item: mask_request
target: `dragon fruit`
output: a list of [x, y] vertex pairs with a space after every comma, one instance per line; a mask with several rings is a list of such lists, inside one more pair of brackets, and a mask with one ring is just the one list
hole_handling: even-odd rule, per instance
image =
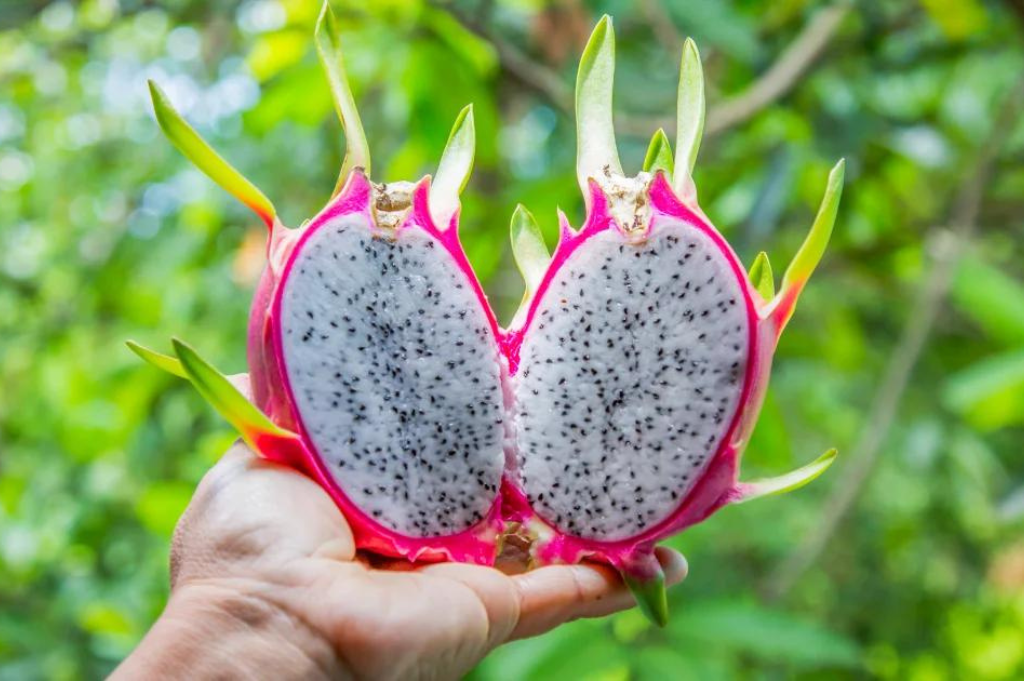
[[629, 178], [619, 163], [612, 121], [614, 34], [610, 17], [600, 20], [584, 52], [577, 80], [577, 174], [588, 213], [579, 231], [560, 213], [560, 239], [550, 255], [533, 215], [519, 205], [512, 219], [512, 249], [527, 288], [509, 328], [501, 328], [458, 240], [459, 197], [472, 169], [474, 134], [472, 107], [459, 114], [435, 177], [379, 185], [370, 179], [370, 155], [343, 67], [333, 15], [325, 2], [315, 37], [346, 138], [347, 150], [333, 198], [317, 216], [297, 229], [284, 228], [267, 198], [212, 150], [180, 117], [154, 83], [150, 85], [158, 121], [173, 143], [205, 172], [254, 210], [269, 227], [268, 262], [251, 306], [248, 347], [252, 402], [186, 344], [174, 340], [175, 358], [129, 343], [145, 360], [187, 379], [229, 420], [260, 455], [296, 468], [318, 481], [346, 515], [360, 549], [416, 561], [453, 560], [491, 565], [513, 535], [535, 564], [598, 560], [618, 568], [646, 614], [661, 625], [668, 619], [664, 577], [653, 553], [656, 542], [702, 520], [725, 505], [798, 488], [821, 474], [834, 460], [834, 449], [807, 466], [773, 479], [738, 482], [738, 461], [756, 422], [777, 341], [831, 234], [842, 186], [843, 162], [834, 167], [818, 216], [776, 292], [767, 256], [761, 252], [748, 272], [699, 207], [692, 173], [704, 120], [703, 76], [695, 44], [687, 40], [682, 60], [675, 155], [663, 130], [655, 133], [642, 172]]

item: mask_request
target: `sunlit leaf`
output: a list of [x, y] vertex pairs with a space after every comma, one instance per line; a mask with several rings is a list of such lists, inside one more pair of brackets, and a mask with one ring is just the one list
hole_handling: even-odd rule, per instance
[[310, 39], [308, 32], [295, 29], [270, 33], [259, 37], [254, 44], [246, 60], [255, 77], [261, 81], [265, 81], [299, 62], [309, 49]]
[[477, 72], [482, 75], [487, 75], [493, 72], [498, 66], [498, 56], [493, 45], [470, 30], [446, 11], [428, 6], [423, 11], [422, 20], [448, 46]]
[[986, 358], [950, 376], [946, 382], [943, 394], [944, 401], [949, 408], [964, 415], [974, 425], [983, 430], [991, 430], [1019, 423], [1024, 423], [1024, 350], [1010, 352]]
[[435, 226], [441, 230], [447, 229], [451, 219], [460, 206], [460, 195], [468, 182], [474, 165], [476, 136], [475, 123], [472, 103], [463, 108], [454, 123], [436, 173], [430, 187], [430, 207]]
[[175, 357], [154, 351], [133, 341], [129, 340], [126, 344], [128, 348], [146, 362], [155, 367], [180, 378], [188, 378], [187, 374], [182, 366], [180, 361]]
[[920, 0], [922, 4], [947, 37], [952, 40], [962, 40], [985, 29], [988, 23], [988, 17], [984, 4], [977, 0]]
[[759, 252], [749, 270], [748, 277], [763, 300], [769, 301], [774, 297], [775, 287], [771, 266], [767, 254], [763, 251]]
[[799, 489], [813, 481], [824, 473], [833, 464], [838, 452], [832, 448], [812, 462], [792, 471], [781, 475], [739, 483], [736, 488], [740, 495], [736, 502], [743, 502], [755, 500], [762, 497], [783, 494]]
[[1007, 345], [1024, 344], [1024, 282], [1013, 278], [997, 268], [976, 257], [966, 256], [959, 261], [952, 289], [953, 299], [959, 310], [977, 324], [988, 334]]
[[702, 641], [707, 645], [747, 655], [764, 662], [785, 662], [803, 668], [826, 667], [858, 667], [862, 653], [852, 640], [830, 629], [827, 624], [800, 617], [781, 611], [741, 601], [722, 600], [718, 601], [694, 601], [674, 615], [668, 626], [674, 635], [687, 639]]

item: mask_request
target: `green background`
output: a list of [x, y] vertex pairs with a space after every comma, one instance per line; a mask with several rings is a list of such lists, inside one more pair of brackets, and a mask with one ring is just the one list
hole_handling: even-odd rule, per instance
[[[601, 12], [614, 14], [619, 42], [617, 91], [621, 152], [627, 170], [637, 170], [654, 125], [673, 114], [681, 37], [694, 36], [705, 60], [712, 127], [731, 126], [705, 141], [695, 174], [704, 208], [747, 263], [764, 248], [780, 271], [805, 235], [835, 159], [847, 157], [847, 187], [832, 244], [780, 346], [766, 407], [745, 461], [745, 477], [783, 472], [836, 445], [841, 457], [824, 478], [794, 495], [729, 509], [672, 541], [691, 561], [691, 577], [671, 593], [672, 622], [653, 630], [636, 611], [575, 625], [498, 650], [474, 674], [473, 679], [778, 678], [1007, 679], [1024, 677], [1024, 377], [1024, 128], [1018, 96], [1024, 63], [1021, 3], [972, 0], [877, 1], [860, 3], [719, 1], [338, 0], [347, 63], [374, 155], [375, 179], [414, 179], [433, 170], [455, 116], [466, 103], [475, 102], [479, 155], [465, 199], [462, 241], [504, 322], [523, 292], [506, 243], [509, 216], [519, 200], [535, 213], [552, 245], [558, 205], [578, 224], [583, 213], [574, 175], [574, 121], [563, 105], [584, 40]], [[107, 672], [130, 650], [160, 611], [166, 595], [168, 540], [195, 484], [235, 437], [187, 385], [140, 363], [122, 344], [129, 336], [164, 350], [171, 334], [182, 335], [227, 371], [244, 371], [244, 330], [251, 291], [261, 264], [264, 229], [252, 215], [195, 170], [158, 134], [144, 81], [154, 77], [201, 132], [266, 192], [292, 226], [315, 213], [330, 196], [344, 144], [311, 43], [316, 0], [0, 2], [0, 679], [95, 678]], [[824, 12], [840, 17], [816, 58], [786, 88], [740, 121], [726, 121], [720, 104], [757, 87]]]

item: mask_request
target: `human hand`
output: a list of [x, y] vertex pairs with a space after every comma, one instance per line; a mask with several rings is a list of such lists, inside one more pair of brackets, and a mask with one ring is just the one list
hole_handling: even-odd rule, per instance
[[[603, 565], [553, 565], [509, 576], [494, 568], [456, 563], [413, 565], [400, 561], [374, 561], [356, 552], [350, 528], [328, 495], [314, 481], [286, 467], [259, 458], [246, 446], [238, 443], [205, 476], [176, 528], [171, 551], [171, 595], [165, 612], [140, 645], [114, 675], [129, 678], [254, 676], [272, 678], [445, 679], [464, 675], [491, 650], [504, 642], [540, 634], [573, 619], [606, 615], [633, 606], [633, 600], [616, 573]], [[659, 547], [658, 556], [670, 584], [680, 581], [686, 574], [686, 562], [678, 552]]]

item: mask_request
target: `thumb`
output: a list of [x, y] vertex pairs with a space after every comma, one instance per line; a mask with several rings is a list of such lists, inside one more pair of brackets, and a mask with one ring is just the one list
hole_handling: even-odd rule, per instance
[[[631, 608], [636, 604], [617, 571], [608, 566], [595, 564], [578, 564], [543, 567], [511, 578], [516, 583], [520, 599], [520, 614], [518, 622], [511, 635], [511, 640], [539, 635], [567, 622], [577, 619], [603, 616]], [[670, 585], [682, 582], [688, 571], [688, 565], [681, 553], [667, 547], [658, 547], [655, 552]]]

